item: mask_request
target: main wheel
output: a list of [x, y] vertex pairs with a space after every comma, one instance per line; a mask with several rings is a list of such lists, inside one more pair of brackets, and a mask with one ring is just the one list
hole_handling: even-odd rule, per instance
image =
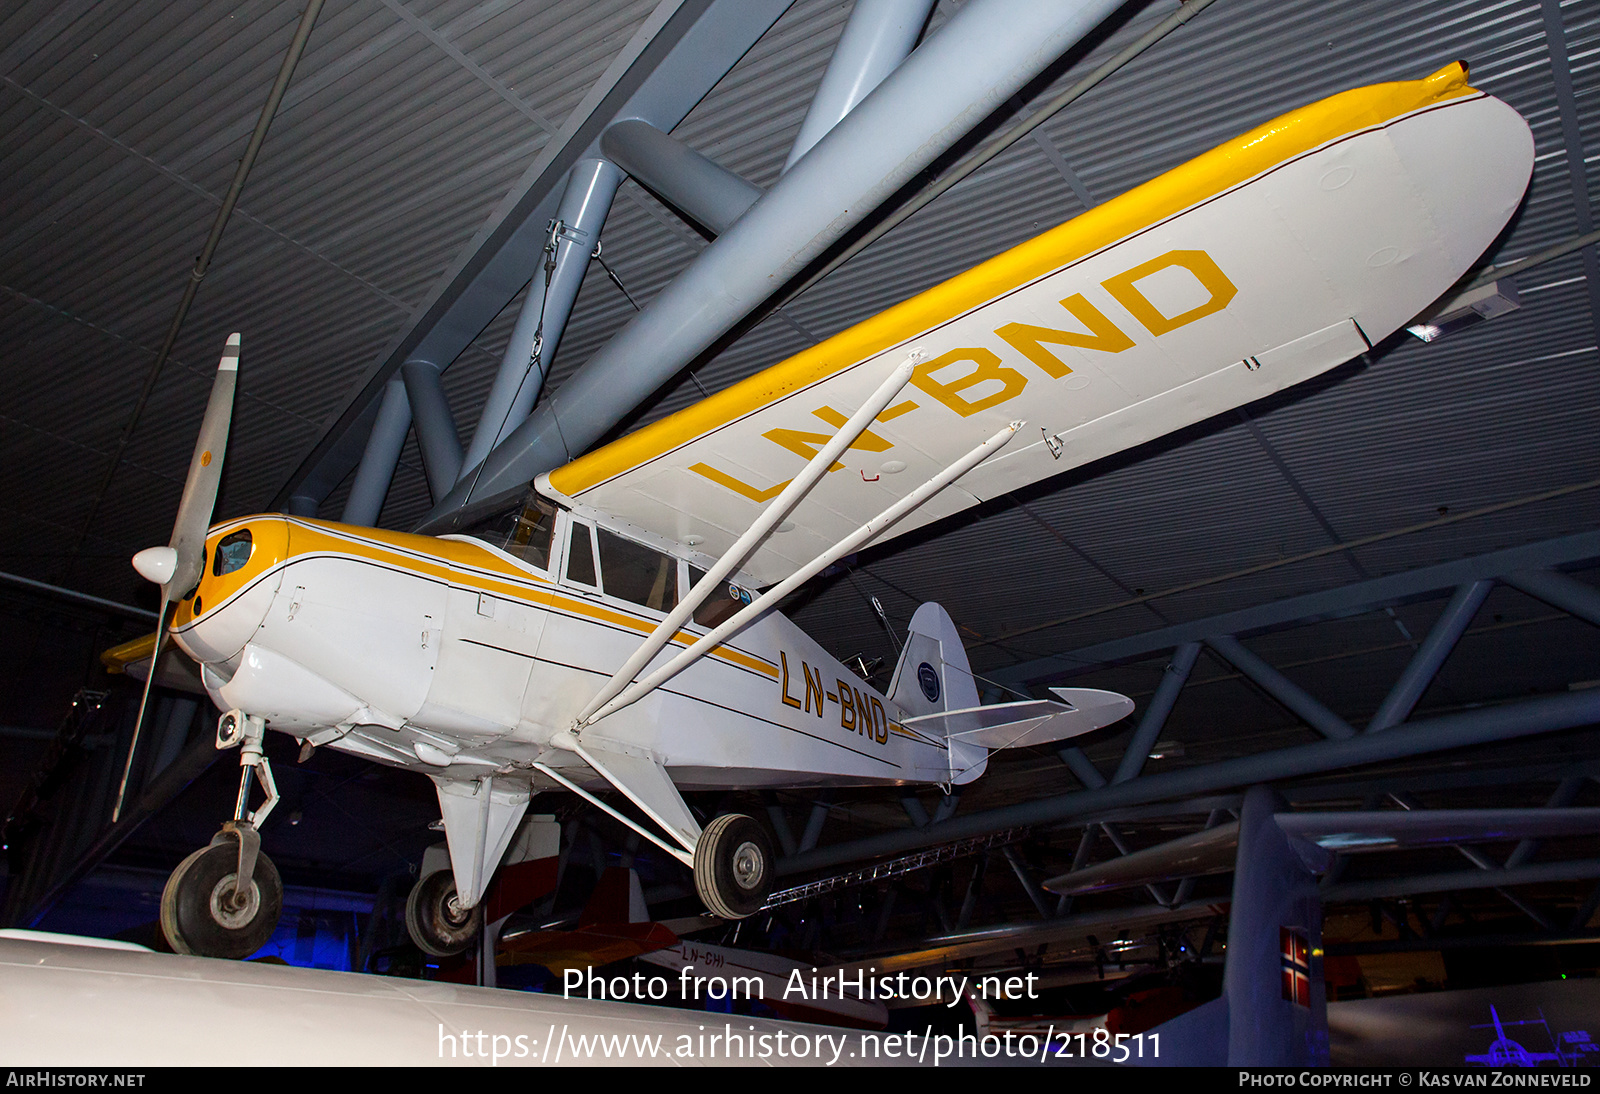
[[702, 832], [694, 853], [694, 874], [697, 893], [711, 913], [725, 919], [743, 919], [760, 910], [771, 890], [774, 877], [774, 854], [771, 841], [764, 828], [749, 816], [727, 814], [715, 818]]
[[283, 886], [277, 870], [267, 855], [258, 853], [251, 883], [241, 897], [234, 894], [239, 852], [236, 842], [230, 841], [202, 848], [184, 859], [169, 878], [161, 897], [161, 926], [168, 942], [176, 953], [240, 960], [260, 949], [274, 933], [282, 910]]
[[410, 893], [406, 906], [406, 922], [408, 933], [415, 944], [427, 954], [444, 958], [459, 954], [470, 946], [481, 928], [482, 918], [481, 904], [471, 909], [461, 908], [452, 870], [438, 870], [420, 880]]

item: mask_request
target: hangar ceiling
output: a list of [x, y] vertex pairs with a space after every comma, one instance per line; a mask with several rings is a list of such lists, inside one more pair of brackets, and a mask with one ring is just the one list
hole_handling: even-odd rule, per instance
[[[112, 454], [301, 10], [296, 4], [23, 1], [0, 18], [0, 422], [0, 570], [129, 605], [150, 601], [125, 559], [168, 535], [217, 350], [228, 330], [245, 332], [240, 391], [218, 519], [280, 506], [376, 392], [372, 378], [494, 226], [536, 162], [681, 7], [681, 3], [329, 0], [152, 400], [101, 496]], [[1058, 682], [1123, 689], [1144, 709], [1162, 677], [1171, 647], [1096, 662], [1073, 651], [1255, 606], [1592, 531], [1600, 514], [1600, 272], [1592, 246], [1516, 274], [1521, 310], [1428, 344], [1402, 334], [1325, 378], [863, 553], [800, 595], [794, 617], [838, 657], [893, 658], [873, 596], [898, 632], [921, 600], [941, 601], [964, 631], [974, 668], [1002, 691]], [[1483, 263], [1505, 264], [1591, 232], [1600, 153], [1600, 10], [1576, 0], [1438, 0], [1329, 4], [1220, 0], [822, 281], [639, 400], [625, 430], [690, 404], [1282, 112], [1352, 86], [1423, 76], [1458, 58], [1471, 62], [1472, 83], [1515, 106], [1534, 130], [1537, 168], [1523, 210]], [[849, 13], [849, 3], [796, 0], [672, 132], [687, 145], [762, 188], [776, 180]], [[1439, 717], [1527, 698], [1578, 694], [1600, 681], [1600, 631], [1522, 589], [1496, 585], [1416, 710]], [[1422, 643], [1454, 587], [1445, 584], [1246, 638], [1248, 646], [1351, 725], [1363, 726]], [[610, 212], [548, 382], [554, 392], [708, 245], [708, 235], [632, 180]], [[1150, 770], [1174, 770], [1320, 739], [1302, 718], [1208, 646], [1161, 735], [1176, 742]], [[1600, 745], [1584, 730], [1404, 762], [1386, 776], [1442, 803], [1471, 798], [1490, 772], [1502, 804], [1542, 804], [1562, 770], [1592, 776]], [[13, 635], [7, 718], [25, 727], [59, 716], [32, 702], [49, 662], [81, 655], [15, 635], [67, 627], [50, 599], [9, 586], [4, 594]], [[986, 134], [1072, 81], [1178, 6], [1135, 2], [979, 129]], [[478, 333], [442, 377], [459, 434], [470, 438], [521, 303], [516, 298]], [[1074, 792], [1081, 780], [1047, 749], [1001, 762], [963, 798], [959, 813]], [[906, 826], [898, 797], [873, 793], [835, 801], [827, 843]], [[409, 439], [379, 523], [412, 528], [432, 506], [415, 439]], [[1127, 724], [1086, 742], [1085, 754], [1109, 775], [1133, 730]], [[1578, 547], [1551, 564], [1593, 589], [1599, 551]], [[1136, 844], [1200, 824], [1204, 810], [1128, 831]], [[1351, 803], [1380, 791], [1380, 769], [1348, 776]], [[1058, 833], [1032, 852], [1059, 867], [1075, 842]], [[321, 500], [320, 516], [337, 518], [350, 488], [348, 475]], [[924, 34], [934, 34], [959, 5], [944, 0]], [[1015, 893], [996, 918], [1029, 906]]]

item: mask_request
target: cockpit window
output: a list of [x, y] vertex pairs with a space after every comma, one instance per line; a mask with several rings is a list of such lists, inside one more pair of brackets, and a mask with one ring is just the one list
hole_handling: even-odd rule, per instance
[[555, 506], [531, 490], [523, 506], [498, 513], [462, 530], [462, 534], [484, 541], [540, 569], [548, 569], [556, 511]]
[[602, 528], [598, 530], [599, 553], [605, 594], [660, 612], [670, 611], [677, 603], [677, 559], [638, 543], [620, 537]]
[[253, 541], [251, 533], [247, 528], [226, 535], [218, 542], [212, 566], [213, 575], [219, 577], [243, 568], [249, 561], [253, 548]]
[[504, 548], [507, 552], [540, 569], [548, 569], [556, 512], [555, 505], [531, 493], [528, 501], [511, 531]]

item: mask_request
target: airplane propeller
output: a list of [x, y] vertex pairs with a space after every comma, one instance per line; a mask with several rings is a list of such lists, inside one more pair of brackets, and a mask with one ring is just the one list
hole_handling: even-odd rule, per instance
[[119, 819], [150, 693], [157, 671], [170, 605], [187, 597], [199, 583], [205, 563], [205, 542], [217, 496], [233, 411], [241, 337], [237, 331], [229, 336], [219, 363], [193, 454], [169, 544], [145, 549], [133, 556], [132, 565], [143, 577], [162, 587], [161, 605], [152, 656], [112, 817], [113, 824]]

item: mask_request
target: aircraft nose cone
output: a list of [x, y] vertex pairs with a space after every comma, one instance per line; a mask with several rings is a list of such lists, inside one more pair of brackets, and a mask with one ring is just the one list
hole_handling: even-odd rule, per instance
[[169, 546], [159, 546], [144, 549], [133, 556], [132, 565], [141, 576], [158, 585], [165, 585], [169, 583], [175, 571], [177, 562], [177, 551]]

